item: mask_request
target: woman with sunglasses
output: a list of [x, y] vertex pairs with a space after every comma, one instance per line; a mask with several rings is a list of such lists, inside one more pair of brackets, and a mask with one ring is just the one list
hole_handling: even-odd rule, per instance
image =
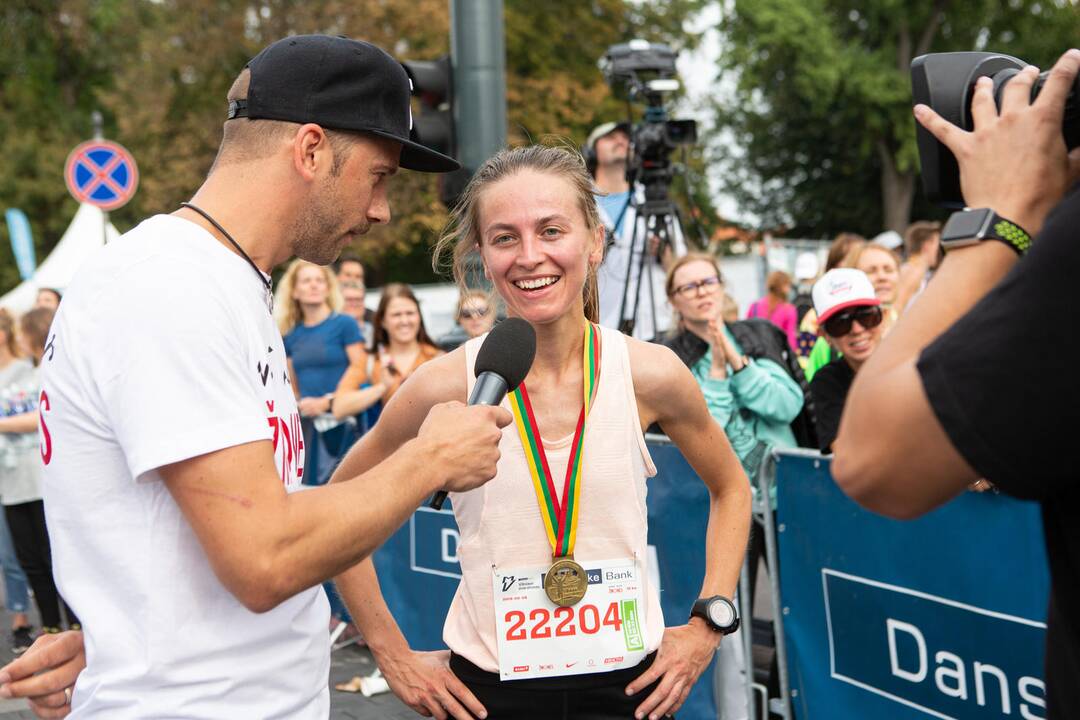
[[448, 353], [468, 340], [484, 334], [491, 330], [496, 318], [488, 293], [477, 289], [461, 290], [457, 304], [455, 314], [456, 325], [452, 330], [438, 339], [438, 346]]
[[818, 435], [821, 452], [829, 453], [836, 438], [845, 401], [855, 375], [880, 344], [883, 328], [883, 311], [873, 285], [864, 272], [850, 268], [838, 268], [828, 272], [815, 284], [812, 295], [818, 318], [819, 334], [842, 356], [820, 369], [809, 384], [816, 410]]

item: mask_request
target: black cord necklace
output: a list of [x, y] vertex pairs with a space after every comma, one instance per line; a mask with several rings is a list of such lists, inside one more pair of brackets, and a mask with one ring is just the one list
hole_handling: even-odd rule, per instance
[[264, 285], [266, 293], [266, 302], [271, 314], [273, 311], [273, 299], [272, 280], [265, 275], [258, 267], [251, 258], [235, 240], [209, 213], [189, 202], [181, 202], [180, 206], [191, 210], [199, 214], [218, 230], [232, 245], [248, 263], [257, 274], [261, 283]]

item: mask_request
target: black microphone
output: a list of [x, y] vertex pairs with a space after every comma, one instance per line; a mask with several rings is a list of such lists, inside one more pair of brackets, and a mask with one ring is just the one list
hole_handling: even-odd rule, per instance
[[[498, 406], [506, 395], [516, 389], [526, 377], [534, 359], [536, 348], [535, 331], [529, 323], [519, 318], [510, 317], [502, 321], [492, 329], [478, 351], [474, 368], [476, 380], [473, 390], [468, 400], [468, 405]], [[446, 491], [439, 491], [432, 497], [429, 507], [439, 510], [447, 496]]]

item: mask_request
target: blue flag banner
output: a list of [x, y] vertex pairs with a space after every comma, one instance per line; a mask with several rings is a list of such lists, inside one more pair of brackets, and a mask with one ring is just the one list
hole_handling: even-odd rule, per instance
[[777, 532], [784, 628], [787, 644], [792, 701], [797, 720], [863, 720], [867, 718], [973, 720], [1006, 717], [1045, 718], [1043, 658], [1049, 579], [1038, 505], [991, 493], [968, 493], [915, 521], [894, 521], [861, 509], [840, 491], [829, 472], [829, 460], [779, 453], [777, 463]]
[[26, 281], [33, 276], [36, 269], [36, 260], [31, 228], [25, 213], [17, 208], [8, 208], [5, 213], [13, 253], [21, 278]]
[[[414, 650], [445, 649], [441, 630], [460, 577], [457, 555], [458, 531], [448, 502], [441, 512], [422, 507], [373, 556], [383, 595], [393, 615]], [[705, 559], [705, 532], [708, 518], [709, 496], [707, 490], [675, 446], [665, 441], [649, 441], [649, 449], [659, 473], [648, 482], [648, 512], [650, 553], [655, 552], [649, 563], [659, 571], [662, 608], [667, 626], [686, 624], [694, 600], [699, 596], [704, 575]], [[681, 720], [716, 720], [717, 712], [712, 679], [716, 661], [704, 672], [677, 716]], [[536, 521], [541, 522], [538, 510]]]

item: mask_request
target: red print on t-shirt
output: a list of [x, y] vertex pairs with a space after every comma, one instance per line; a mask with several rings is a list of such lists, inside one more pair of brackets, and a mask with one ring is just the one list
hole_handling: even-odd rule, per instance
[[268, 411], [268, 422], [273, 431], [273, 448], [282, 482], [287, 486], [291, 484], [290, 480], [295, 477], [298, 481], [303, 478], [303, 464], [301, 458], [301, 452], [303, 448], [303, 436], [299, 412], [294, 412], [287, 418], [280, 417], [274, 414], [274, 401], [268, 399], [266, 403]]
[[50, 409], [50, 403], [46, 392], [42, 390], [39, 397], [39, 406], [38, 404], [40, 432], [41, 437], [40, 448], [42, 458], [45, 465], [50, 464], [52, 453], [52, 443], [51, 436], [46, 423], [44, 413]]

